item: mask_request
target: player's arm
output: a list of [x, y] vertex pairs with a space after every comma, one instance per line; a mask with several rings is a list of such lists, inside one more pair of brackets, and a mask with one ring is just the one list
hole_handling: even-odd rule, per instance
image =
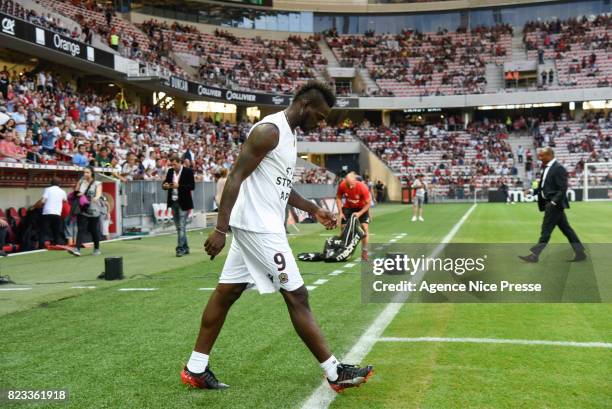
[[342, 211], [342, 201], [343, 193], [341, 189], [342, 183], [341, 181], [338, 185], [337, 190], [336, 199], [336, 205], [338, 213], [338, 218], [341, 222], [344, 219], [344, 215]]
[[279, 130], [274, 124], [261, 124], [252, 130], [243, 147], [226, 180], [220, 203], [216, 227], [210, 234], [204, 245], [206, 251], [212, 258], [220, 252], [225, 244], [225, 234], [228, 230], [229, 226], [229, 221], [232, 209], [237, 199], [241, 184], [257, 167], [267, 154], [277, 146], [279, 141]]
[[356, 213], [357, 217], [359, 218], [369, 210], [371, 206], [371, 197], [369, 193], [369, 191], [366, 186], [363, 190], [363, 194], [367, 195], [365, 201], [366, 201], [366, 205]]
[[294, 207], [307, 212], [314, 215], [319, 223], [323, 224], [327, 229], [333, 229], [336, 225], [336, 217], [330, 212], [318, 206], [314, 203], [310, 201], [305, 199], [294, 189], [292, 189], [289, 196], [288, 204]]

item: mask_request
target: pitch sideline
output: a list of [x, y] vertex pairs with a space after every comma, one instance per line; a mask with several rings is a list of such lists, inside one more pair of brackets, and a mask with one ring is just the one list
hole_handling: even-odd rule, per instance
[[[402, 295], [392, 303], [388, 304], [382, 312], [376, 317], [371, 325], [363, 334], [349, 352], [344, 356], [342, 361], [358, 363], [362, 361], [379, 339], [386, 328], [396, 316], [402, 306], [402, 303], [408, 299], [409, 295]], [[336, 397], [336, 393], [332, 391], [325, 379], [311, 394], [307, 400], [301, 406], [302, 409], [327, 409]], [[442, 240], [440, 244], [435, 248], [431, 255], [433, 257], [440, 253], [453, 238], [461, 227], [465, 222], [476, 207], [475, 202], [465, 213]], [[412, 281], [419, 281], [425, 273], [422, 269], [413, 276]]]

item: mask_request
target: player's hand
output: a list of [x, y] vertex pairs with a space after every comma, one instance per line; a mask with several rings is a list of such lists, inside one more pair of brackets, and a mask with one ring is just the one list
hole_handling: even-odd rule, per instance
[[324, 208], [320, 208], [316, 211], [315, 216], [318, 222], [325, 226], [327, 230], [335, 228], [337, 223], [337, 219], [335, 215], [327, 210], [323, 209]]
[[8, 226], [8, 222], [5, 220], [1, 218], [0, 219], [0, 226], [2, 227], [6, 227]]
[[215, 230], [213, 230], [209, 235], [205, 243], [204, 244], [204, 248], [207, 254], [211, 256], [212, 261], [216, 255], [220, 253], [220, 251], [224, 248], [226, 240], [226, 236], [223, 234]]

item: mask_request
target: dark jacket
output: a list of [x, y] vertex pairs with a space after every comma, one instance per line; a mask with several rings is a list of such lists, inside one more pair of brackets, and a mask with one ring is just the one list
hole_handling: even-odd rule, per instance
[[[179, 207], [183, 210], [189, 210], [193, 209], [193, 201], [191, 192], [195, 189], [195, 182], [193, 170], [189, 168], [183, 167], [179, 178], [178, 197], [178, 201]], [[167, 172], [166, 177], [164, 182], [172, 184], [173, 182], [174, 168], [171, 167]], [[172, 204], [172, 189], [167, 189], [167, 204], [169, 208]]]
[[[555, 202], [557, 208], [562, 209], [569, 208], [569, 202], [567, 198], [568, 178], [568, 174], [565, 168], [557, 161], [554, 162], [548, 171], [544, 185], [542, 185], [542, 178], [545, 172], [542, 172], [542, 176], [540, 180], [540, 186], [536, 191], [538, 199], [538, 206], [540, 211], [544, 211], [545, 207], [548, 202]], [[541, 192], [543, 191], [545, 198], [543, 198]]]

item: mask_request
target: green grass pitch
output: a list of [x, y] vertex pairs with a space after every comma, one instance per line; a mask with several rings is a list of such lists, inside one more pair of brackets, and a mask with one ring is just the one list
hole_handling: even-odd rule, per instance
[[[0, 291], [0, 389], [67, 388], [70, 393], [68, 408], [297, 408], [323, 381], [321, 370], [294, 332], [280, 295], [259, 296], [255, 291], [247, 291], [232, 310], [210, 359], [211, 369], [232, 388], [218, 393], [185, 389], [178, 376], [192, 349], [202, 309], [211, 291], [199, 289], [215, 286], [227, 249], [212, 262], [199, 250], [207, 233], [196, 231], [189, 235], [193, 255], [178, 259], [173, 256], [175, 235], [102, 244], [104, 256], [123, 255], [127, 281], [103, 282], [94, 280], [103, 268], [103, 258], [86, 255], [79, 259], [62, 252], [50, 252], [0, 259], [0, 274], [33, 288], [27, 291]], [[376, 373], [365, 386], [338, 395], [331, 408], [612, 408], [612, 350], [603, 348], [578, 348], [542, 345], [377, 342], [362, 363], [374, 364]], [[404, 304], [382, 336], [389, 337], [460, 337], [612, 342], [612, 304], [413, 304]], [[311, 292], [311, 305], [336, 356], [342, 357], [386, 305], [361, 303], [359, 263], [338, 276], [328, 276], [342, 264], [299, 263], [307, 286], [322, 278], [329, 280]], [[537, 239], [541, 216], [534, 204], [479, 204], [455, 236], [453, 242], [530, 243]], [[426, 206], [425, 223], [411, 223], [408, 205], [385, 205], [373, 209], [372, 242], [386, 242], [399, 233], [407, 233], [400, 243], [438, 243], [467, 211], [471, 204], [448, 204]], [[591, 243], [612, 243], [612, 204], [608, 202], [574, 203], [567, 216], [582, 240]], [[300, 232], [289, 237], [294, 253], [321, 249], [326, 231], [316, 225], [300, 225]], [[131, 287], [158, 288], [150, 292], [121, 292], [117, 289]], [[556, 230], [552, 242], [564, 243], [565, 238]], [[38, 404], [34, 407], [62, 407], [54, 404]]]

